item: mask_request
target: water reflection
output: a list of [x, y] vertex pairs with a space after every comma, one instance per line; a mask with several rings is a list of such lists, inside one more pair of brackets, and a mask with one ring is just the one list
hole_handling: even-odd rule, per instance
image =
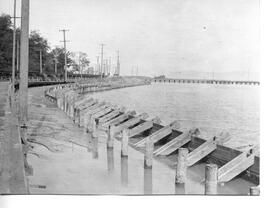
[[144, 194], [152, 194], [152, 169], [144, 169]]
[[112, 172], [114, 169], [114, 153], [112, 148], [107, 148], [107, 166], [108, 172]]
[[121, 157], [121, 183], [123, 186], [127, 186], [128, 184], [128, 157]]
[[93, 159], [97, 159], [98, 157], [98, 137], [92, 137], [92, 155]]
[[175, 194], [177, 195], [181, 195], [185, 194], [185, 183], [181, 183], [179, 184], [175, 184]]

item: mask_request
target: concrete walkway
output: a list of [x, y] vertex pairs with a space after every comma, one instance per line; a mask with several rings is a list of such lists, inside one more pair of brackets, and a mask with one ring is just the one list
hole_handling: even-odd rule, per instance
[[[98, 157], [95, 158], [93, 143], [89, 148], [88, 136], [82, 128], [77, 127], [65, 113], [55, 107], [57, 106], [44, 98], [44, 93], [45, 87], [40, 88], [33, 88], [29, 90], [29, 125], [28, 138], [32, 141], [33, 149], [28, 157], [28, 161], [34, 170], [33, 176], [29, 176], [30, 194], [204, 194], [204, 164], [196, 165], [188, 170], [188, 180], [185, 187], [175, 186], [174, 180], [175, 176], [175, 171], [159, 161], [154, 160], [152, 170], [145, 170], [143, 167], [143, 154], [129, 147], [129, 157], [124, 159], [120, 157], [120, 142], [115, 140], [115, 146], [113, 150], [108, 150], [106, 146], [106, 134], [100, 133], [98, 145]], [[241, 179], [235, 179], [233, 183], [229, 183], [224, 186], [219, 186], [219, 194], [238, 194], [247, 195], [249, 188], [252, 184]]]
[[15, 116], [10, 108], [8, 97], [8, 82], [0, 82], [0, 194], [26, 194], [28, 193], [24, 167], [23, 155], [18, 122], [16, 114]]

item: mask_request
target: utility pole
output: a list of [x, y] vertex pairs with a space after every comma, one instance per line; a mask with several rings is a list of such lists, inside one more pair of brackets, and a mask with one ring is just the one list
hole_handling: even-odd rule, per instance
[[19, 112], [20, 118], [19, 116], [21, 126], [25, 126], [28, 118], [28, 77], [29, 57], [29, 0], [22, 0], [21, 3], [21, 42], [20, 63], [20, 82], [19, 93], [19, 97], [20, 105]]
[[103, 48], [105, 45], [105, 44], [100, 44], [101, 46], [101, 79], [103, 75], [103, 51], [104, 53]]
[[119, 76], [120, 72], [120, 61], [119, 50], [117, 50], [117, 64], [116, 69], [115, 76]]
[[100, 72], [100, 67], [99, 60], [99, 56], [96, 56], [97, 60], [96, 73], [99, 74]]
[[12, 93], [14, 93], [15, 87], [15, 67], [16, 61], [15, 63], [16, 59], [16, 18], [20, 18], [18, 17], [16, 17], [16, 0], [14, 0], [14, 7], [13, 22], [14, 20], [13, 25], [13, 46], [12, 63], [12, 80], [11, 78], [12, 82]]
[[44, 73], [43, 72], [42, 65], [42, 50], [40, 48], [40, 74]]
[[20, 46], [19, 39], [17, 39], [17, 72], [19, 72], [19, 50]]
[[108, 70], [108, 74], [110, 77], [111, 71], [111, 57], [109, 57]]
[[54, 57], [55, 63], [55, 74], [57, 74], [57, 59], [58, 58]]
[[66, 32], [70, 30], [64, 29], [58, 31], [63, 32], [63, 41], [60, 41], [64, 43], [64, 56], [65, 54], [64, 59], [64, 63], [65, 61], [64, 65], [64, 69], [65, 73], [64, 77], [64, 81], [67, 82], [67, 77], [68, 79], [67, 74], [67, 53], [66, 46], [66, 42], [71, 42], [68, 40], [66, 40]]

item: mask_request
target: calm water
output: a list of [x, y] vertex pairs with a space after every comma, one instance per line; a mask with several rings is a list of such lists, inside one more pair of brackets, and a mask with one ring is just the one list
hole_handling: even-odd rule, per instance
[[129, 110], [136, 110], [137, 114], [147, 112], [150, 118], [157, 116], [162, 120], [162, 124], [166, 125], [175, 120], [180, 120], [182, 125], [181, 129], [187, 129], [195, 127], [200, 128], [202, 137], [206, 139], [213, 137], [223, 131], [229, 132], [231, 136], [231, 140], [226, 143], [226, 146], [242, 149], [247, 148], [247, 145], [259, 144], [259, 86], [225, 85], [188, 84], [168, 83], [153, 83], [153, 85], [128, 88], [97, 93], [90, 95], [96, 98], [107, 101], [120, 106], [124, 106]]

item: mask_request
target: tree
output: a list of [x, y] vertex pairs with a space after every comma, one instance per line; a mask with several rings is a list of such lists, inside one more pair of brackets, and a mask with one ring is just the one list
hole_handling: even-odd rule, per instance
[[11, 28], [12, 24], [10, 15], [2, 14], [0, 17], [0, 70], [1, 72], [10, 73], [11, 75], [12, 57], [12, 45], [13, 35], [13, 31]]
[[42, 68], [45, 70], [42, 72], [51, 72], [53, 71], [52, 64], [52, 58], [48, 51], [49, 51], [50, 47], [49, 48], [47, 40], [42, 37], [41, 36], [38, 32], [34, 31], [31, 31], [29, 39], [29, 72], [32, 73], [39, 73], [40, 71], [40, 50], [42, 53]]
[[[50, 53], [53, 58], [53, 64], [55, 64], [55, 59], [57, 62], [57, 73], [58, 75], [62, 75], [62, 76], [64, 75], [64, 71], [65, 57], [64, 48], [56, 47], [50, 52]], [[71, 58], [71, 52], [67, 51], [67, 66], [73, 65], [74, 61]]]
[[76, 71], [82, 74], [86, 68], [87, 67], [89, 66], [90, 62], [88, 58], [87, 59], [87, 54], [83, 52], [79, 52], [75, 53], [72, 53], [73, 63], [73, 71]]

